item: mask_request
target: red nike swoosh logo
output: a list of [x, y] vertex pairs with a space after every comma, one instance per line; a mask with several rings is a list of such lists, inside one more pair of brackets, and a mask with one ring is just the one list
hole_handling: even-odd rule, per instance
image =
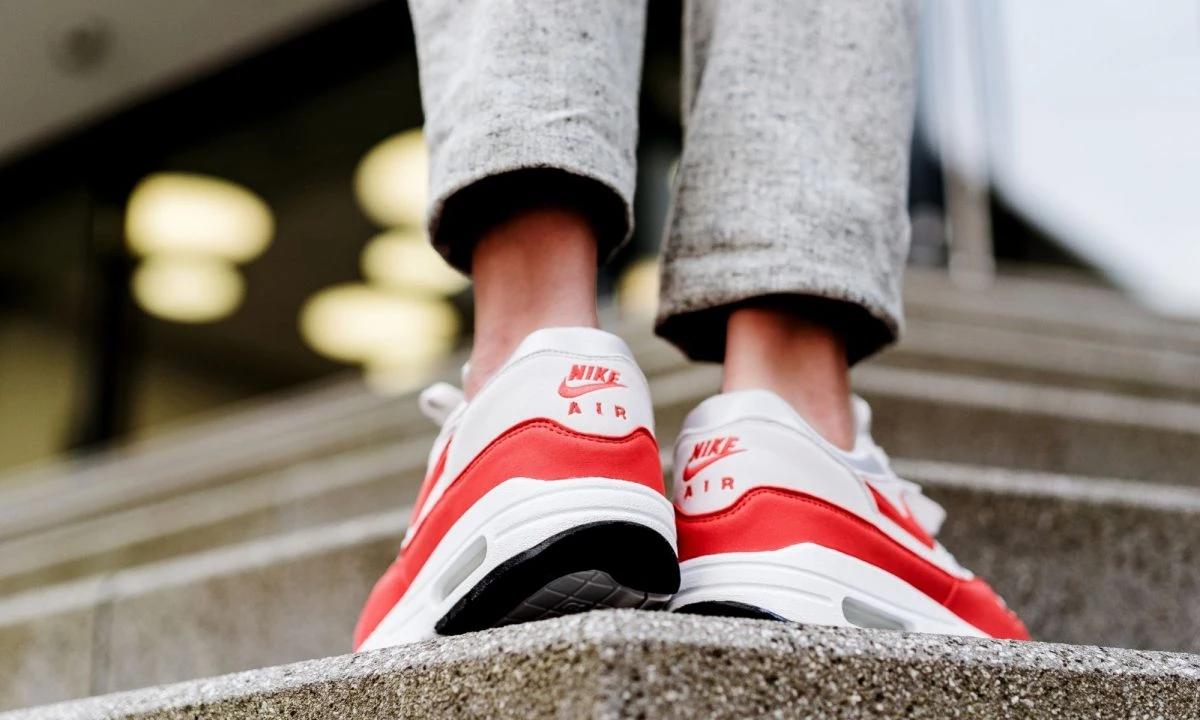
[[728, 457], [746, 451], [743, 449], [737, 449], [723, 454], [704, 459], [696, 463], [685, 466], [683, 473], [683, 481], [690, 481], [695, 475], [713, 464]]
[[562, 380], [558, 389], [558, 393], [561, 397], [568, 398], [574, 398], [599, 390], [614, 388], [623, 388], [627, 386], [620, 383], [609, 381], [577, 386], [570, 386], [566, 384], [566, 380]]
[[866, 482], [868, 488], [871, 492], [878, 508], [883, 515], [903, 529], [927, 547], [934, 548], [935, 540], [916, 522], [906, 505], [903, 513], [897, 508], [868, 482]]

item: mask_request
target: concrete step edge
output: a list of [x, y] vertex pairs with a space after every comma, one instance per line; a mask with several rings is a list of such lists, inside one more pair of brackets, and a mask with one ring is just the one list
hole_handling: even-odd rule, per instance
[[[0, 543], [0, 580], [109, 553], [192, 528], [207, 527], [260, 511], [348, 491], [392, 474], [398, 484], [416, 485], [422, 475], [432, 432], [428, 432], [397, 442], [348, 451], [210, 487], [143, 503], [129, 509], [100, 514], [85, 520], [51, 526]], [[1085, 423], [1175, 433], [1200, 440], [1200, 406], [1173, 401], [1130, 397], [1098, 391], [1050, 388], [1031, 384], [875, 366], [856, 373], [854, 386], [867, 395], [917, 399], [939, 405], [998, 410], [1015, 415], [1048, 417], [1068, 428]], [[680, 415], [718, 386], [721, 371], [713, 366], [699, 364], [652, 376], [650, 386], [657, 408], [675, 407]], [[1018, 437], [1011, 439], [1014, 448], [1020, 448]], [[664, 443], [664, 453], [669, 457], [670, 443]]]
[[[137, 483], [144, 474], [158, 477], [154, 493], [208, 481], [219, 473], [236, 472], [244, 464], [262, 467], [271, 444], [308, 428], [329, 426], [341, 417], [371, 411], [414, 415], [410, 403], [372, 396], [356, 377], [289, 391], [269, 399], [249, 401], [233, 412], [226, 410], [150, 439], [129, 444], [79, 460], [8, 473], [0, 481], [0, 537], [19, 531], [24, 518], [39, 498], [70, 496], [71, 489], [85, 510], [99, 505], [99, 499], [87, 493], [108, 493], [121, 481]], [[926, 338], [927, 347], [909, 342], [896, 351], [901, 356], [939, 356], [1015, 367], [1029, 364], [1048, 372], [1070, 372], [1098, 378], [1113, 376], [1127, 381], [1159, 383], [1170, 381], [1184, 388], [1200, 387], [1192, 345], [1177, 349], [1150, 349], [1140, 336], [1131, 342], [1093, 337], [1061, 336], [1051, 325], [1042, 333], [1037, 323], [1013, 324], [1012, 319], [1037, 320], [1045, 305], [1004, 310], [996, 323], [989, 320], [1004, 300], [987, 300], [997, 293], [973, 293], [955, 289], [940, 273], [913, 273], [909, 286], [915, 331]], [[661, 351], [667, 345], [653, 338], [647, 320], [634, 318], [620, 319], [608, 312], [605, 327], [630, 338], [636, 350]], [[1121, 297], [1106, 287], [1060, 288], [1055, 282], [1001, 277], [996, 288], [1020, 287], [1022, 295], [1030, 288], [1080, 294], [1093, 304], [1096, 297]], [[1161, 326], [1163, 337], [1177, 337], [1187, 328], [1194, 332], [1200, 349], [1200, 327], [1133, 311], [1129, 319]], [[230, 452], [213, 453], [215, 447], [227, 448], [257, 437], [270, 442], [245, 458]], [[1016, 336], [1031, 338], [1041, 350], [1037, 354], [1011, 352]], [[1074, 348], [1092, 347], [1088, 362], [1079, 364], [1055, 340]], [[305, 448], [304, 442], [286, 443], [277, 452], [287, 456]], [[447, 362], [447, 377], [456, 374], [462, 354]], [[682, 356], [672, 349], [669, 363], [682, 364]], [[962, 304], [968, 298], [973, 309], [964, 320]], [[963, 330], [978, 335], [972, 342], [961, 341]], [[930, 308], [947, 310], [930, 314]], [[1068, 312], [1065, 321], [1078, 316]], [[1000, 296], [1015, 295], [1007, 289]]]
[[93, 607], [117, 600], [226, 575], [234, 575], [281, 563], [386, 539], [398, 538], [406, 527], [413, 508], [405, 508], [377, 513], [323, 526], [262, 538], [244, 543], [212, 549], [143, 566], [81, 579], [0, 598], [0, 627], [26, 622], [50, 615]]
[[[356, 378], [291, 391], [169, 432], [162, 436], [131, 444], [83, 459], [9, 474], [0, 481], [0, 539], [35, 529], [41, 517], [66, 521], [114, 507], [131, 493], [153, 498], [214, 484], [239, 473], [252, 472], [327, 448], [333, 450], [356, 441], [366, 429], [420, 421], [411, 398], [381, 398], [370, 394]], [[949, 319], [916, 317], [913, 322], [914, 335], [925, 343], [904, 343], [894, 352], [897, 358], [931, 357], [987, 363], [996, 367], [1029, 367], [1044, 372], [1146, 384], [1168, 384], [1183, 389], [1200, 388], [1200, 365], [1189, 352], [1106, 345], [1099, 340], [1065, 338], [1006, 327]], [[685, 367], [683, 355], [652, 335], [645, 320], [627, 319], [607, 323], [611, 329], [627, 337], [650, 375]], [[1041, 349], [1036, 352], [1015, 351], [1019, 337]], [[456, 374], [462, 355], [447, 362], [446, 377]], [[1089, 347], [1087, 362], [1077, 362], [1076, 354]], [[886, 353], [881, 364], [869, 369], [888, 370]]]
[[119, 550], [163, 537], [237, 519], [260, 511], [283, 506], [290, 503], [332, 495], [365, 483], [393, 477], [401, 483], [407, 474], [421, 473], [433, 435], [423, 435], [396, 443], [350, 451], [254, 477], [222, 487], [191, 493], [80, 521], [0, 542], [0, 581], [55, 564], [61, 564]]
[[[14, 595], [0, 602], [0, 679], [0, 708], [9, 708], [318, 657], [347, 650], [355, 617], [370, 587], [394, 556], [409, 513], [407, 508], [185, 556], [123, 571]], [[950, 511], [942, 536], [963, 563], [991, 582], [1029, 623], [1035, 637], [1058, 641], [1191, 651], [1200, 650], [1200, 610], [1193, 593], [1200, 576], [1194, 557], [1200, 542], [1200, 489], [1032, 473], [998, 473], [994, 469], [897, 460], [897, 466], [924, 482], [927, 493]]]
[[2, 720], [82, 720], [86, 718], [293, 718], [521, 716], [614, 717], [731, 717], [779, 712], [826, 716], [1017, 717], [1033, 714], [1181, 717], [1200, 713], [1200, 656], [1053, 644], [991, 641], [874, 631], [794, 626], [782, 623], [609, 610], [367, 653], [322, 659], [1, 714]]
[[[125, 569], [22, 592], [0, 599], [0, 627], [209, 579], [217, 576], [234, 575], [275, 564], [385, 539], [399, 538], [407, 526], [413, 508], [409, 507], [368, 514], [329, 524], [269, 536]], [[987, 494], [1062, 501], [1096, 507], [1131, 507], [1167, 513], [1200, 515], [1200, 488], [1159, 485], [1124, 480], [1021, 471], [896, 458], [892, 463], [903, 476], [919, 482], [932, 494], [941, 489], [966, 489]], [[664, 458], [664, 469], [670, 473], [670, 458]]]
[[1183, 349], [1200, 349], [1200, 325], [1191, 320], [1158, 315], [1132, 302], [1127, 296], [1112, 288], [1088, 282], [1082, 284], [1035, 277], [1001, 274], [990, 287], [980, 290], [966, 290], [956, 287], [945, 272], [909, 268], [906, 272], [903, 294], [906, 314], [964, 321], [974, 324], [1036, 328], [1052, 333], [1066, 333], [1077, 337], [1108, 338], [1117, 343], [1128, 342]]
[[[1200, 434], [1200, 404], [1154, 398], [1147, 398], [1097, 390], [1062, 388], [1009, 380], [996, 380], [969, 375], [932, 372], [875, 365], [854, 370], [853, 383], [856, 392], [919, 397], [956, 405], [974, 405], [1001, 410], [1061, 418], [1065, 422], [1082, 420]], [[651, 387], [656, 407], [700, 401], [706, 395], [696, 391], [719, 386], [720, 368], [712, 365], [693, 365], [652, 378]]]

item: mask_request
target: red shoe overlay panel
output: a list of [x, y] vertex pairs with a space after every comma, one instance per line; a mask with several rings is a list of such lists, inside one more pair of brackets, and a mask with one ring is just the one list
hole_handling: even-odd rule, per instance
[[582, 434], [551, 420], [540, 418], [518, 424], [496, 438], [460, 473], [424, 519], [409, 543], [373, 589], [354, 634], [354, 645], [357, 650], [403, 595], [450, 528], [481, 498], [500, 484], [515, 476], [548, 481], [588, 477], [606, 477], [642, 484], [661, 494], [665, 490], [658, 446], [651, 432], [642, 426], [622, 438]]
[[964, 621], [995, 638], [1029, 640], [1028, 631], [985, 582], [978, 578], [966, 580], [954, 576], [920, 557], [868, 521], [826, 501], [800, 492], [777, 488], [759, 487], [746, 492], [735, 504], [721, 511], [700, 515], [688, 515], [676, 510], [680, 562], [703, 556], [733, 552], [760, 552], [776, 550], [800, 543], [814, 543], [859, 559], [889, 572], [941, 604]]
[[421, 486], [416, 500], [413, 507], [413, 518], [419, 517], [423, 508], [438, 480], [444, 472], [449, 452], [453, 442], [452, 436], [444, 446], [434, 466], [430, 469]]
[[932, 549], [935, 545], [934, 539], [918, 524], [905, 503], [904, 512], [900, 511], [867, 481], [867, 486], [878, 508], [883, 515], [903, 529], [927, 547]]

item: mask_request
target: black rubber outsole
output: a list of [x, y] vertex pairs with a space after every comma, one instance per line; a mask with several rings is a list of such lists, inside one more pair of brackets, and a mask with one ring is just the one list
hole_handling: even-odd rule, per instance
[[754, 605], [730, 601], [711, 601], [691, 604], [675, 608], [674, 612], [680, 613], [722, 617], [733, 617], [782, 621], [787, 622], [786, 618]]
[[627, 522], [602, 522], [577, 527], [555, 536], [501, 564], [481, 580], [438, 621], [435, 628], [439, 634], [452, 635], [520, 622], [543, 619], [600, 608], [660, 607], [679, 589], [680, 578], [677, 557], [669, 542], [651, 528]]

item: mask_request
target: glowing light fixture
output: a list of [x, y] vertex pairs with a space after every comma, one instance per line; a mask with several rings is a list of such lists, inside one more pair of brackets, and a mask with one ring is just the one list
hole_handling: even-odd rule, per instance
[[420, 226], [423, 222], [428, 195], [428, 181], [429, 165], [426, 147], [421, 129], [413, 129], [386, 139], [370, 150], [360, 163], [355, 174], [355, 193], [364, 212], [375, 222], [383, 227]]
[[132, 282], [133, 295], [140, 306], [148, 313], [165, 320], [187, 323], [211, 322], [229, 316], [240, 304], [244, 295], [244, 283], [242, 277], [232, 265], [220, 259], [191, 256], [161, 256], [148, 258], [141, 263], [135, 272]]
[[409, 228], [385, 232], [372, 239], [364, 249], [361, 258], [362, 271], [367, 280], [383, 287], [417, 291], [437, 295], [453, 295], [466, 288], [470, 283], [469, 279], [448, 265], [427, 240], [423, 231]]
[[218, 178], [182, 173], [160, 173], [149, 176], [137, 185], [129, 199], [126, 218], [127, 242], [133, 251], [144, 256], [160, 254], [208, 256], [238, 263], [245, 262], [261, 254], [269, 244], [274, 232], [274, 219], [268, 206], [260, 197], [241, 186]]
[[634, 317], [653, 318], [656, 312], [659, 293], [659, 264], [656, 258], [651, 257], [637, 260], [624, 271], [618, 280], [616, 291], [618, 305], [623, 315]]
[[386, 362], [394, 364], [440, 356], [451, 348], [459, 328], [459, 320], [456, 310], [445, 301], [390, 292], [362, 284], [345, 284], [328, 288], [314, 295], [301, 310], [300, 321], [301, 334], [311, 347], [328, 357], [347, 362]]

